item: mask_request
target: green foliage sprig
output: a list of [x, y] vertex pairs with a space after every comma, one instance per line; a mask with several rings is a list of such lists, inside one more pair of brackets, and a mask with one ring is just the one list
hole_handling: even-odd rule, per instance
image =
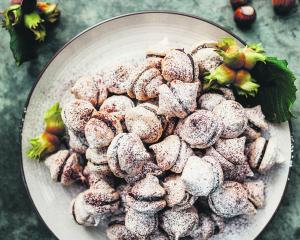
[[2, 27], [6, 29], [9, 33], [11, 38], [10, 43], [10, 48], [16, 61], [17, 65], [21, 65], [22, 63], [31, 59], [36, 56], [36, 48], [40, 43], [44, 41], [47, 34], [47, 29], [59, 20], [60, 12], [57, 6], [57, 4], [32, 0], [24, 0], [22, 1], [13, 1], [12, 5], [5, 9], [2, 14]]
[[216, 89], [225, 85], [231, 87], [236, 93], [238, 100], [244, 105], [248, 106], [260, 104], [265, 115], [269, 121], [278, 123], [290, 120], [292, 116], [291, 109], [296, 99], [296, 88], [295, 83], [296, 77], [288, 67], [287, 61], [272, 57], [266, 55], [261, 44], [250, 44], [243, 48], [239, 47], [233, 37], [222, 38], [216, 45], [217, 49], [216, 51], [223, 59], [223, 64], [218, 67], [212, 72], [207, 74], [204, 78], [204, 89]]

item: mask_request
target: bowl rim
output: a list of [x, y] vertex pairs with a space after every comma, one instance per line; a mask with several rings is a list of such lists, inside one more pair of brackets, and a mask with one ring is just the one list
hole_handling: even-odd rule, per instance
[[[87, 28], [76, 35], [68, 41], [51, 57], [38, 75], [29, 92], [23, 108], [23, 111], [19, 126], [19, 161], [22, 180], [28, 196], [34, 208], [35, 213], [41, 221], [47, 228], [51, 232], [53, 236], [59, 239], [54, 232], [48, 225], [42, 217], [33, 200], [29, 189], [26, 180], [24, 172], [23, 164], [22, 147], [22, 135], [27, 108], [29, 104], [32, 95], [38, 83], [42, 77], [44, 73], [48, 67], [54, 60], [67, 46], [87, 32], [99, 26], [104, 24], [118, 19], [125, 18], [131, 16], [147, 14], [164, 14], [177, 15], [186, 17], [191, 18], [208, 23], [226, 32], [238, 40], [244, 45], [246, 45], [246, 41], [245, 41], [231, 31], [220, 25], [212, 21], [192, 14], [188, 14], [183, 12], [164, 10], [146, 10], [144, 11], [140, 11], [132, 12], [115, 16], [104, 20], [97, 23]], [[283, 198], [287, 191], [288, 181], [287, 181], [279, 203], [272, 215], [272, 216], [262, 230], [257, 234], [256, 238], [260, 236], [264, 232], [266, 228], [274, 218], [277, 213], [282, 202]], [[292, 124], [290, 120], [288, 122], [291, 139], [291, 143], [293, 146], [293, 137]], [[289, 169], [288, 177], [289, 179], [291, 172], [290, 167]], [[291, 162], [293, 159], [293, 153], [291, 156]]]

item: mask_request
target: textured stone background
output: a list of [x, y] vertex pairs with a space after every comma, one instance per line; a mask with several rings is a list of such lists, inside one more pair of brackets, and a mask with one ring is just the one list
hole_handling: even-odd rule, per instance
[[[0, 29], [1, 40], [0, 45], [0, 239], [19, 240], [27, 240], [56, 239], [34, 212], [32, 204], [29, 200], [24, 187], [20, 173], [19, 158], [19, 125], [26, 98], [33, 84], [42, 68], [59, 48], [70, 39], [84, 29], [105, 19], [121, 14], [144, 10], [174, 10], [196, 15], [213, 21], [232, 31], [245, 40], [251, 42], [262, 42], [269, 54], [287, 59], [291, 68], [299, 79], [300, 71], [299, 65], [300, 53], [300, 10], [294, 12], [286, 17], [279, 17], [274, 14], [271, 4], [271, 0], [253, 0], [253, 4], [258, 12], [258, 18], [252, 29], [248, 31], [241, 31], [235, 27], [232, 17], [232, 11], [227, 0], [218, 0], [212, 1], [202, 0], [77, 0], [58, 0], [63, 13], [61, 24], [55, 29], [53, 34], [40, 49], [38, 58], [17, 68], [9, 49], [9, 36], [4, 29]], [[294, 161], [286, 194], [276, 215], [259, 239], [267, 240], [288, 239], [300, 239], [300, 201], [296, 201], [300, 198], [300, 118], [293, 120], [293, 130], [295, 138]], [[299, 98], [293, 112], [299, 116], [300, 110], [300, 100]], [[0, 10], [6, 6], [6, 0], [1, 0]], [[299, 80], [296, 85], [300, 88]]]

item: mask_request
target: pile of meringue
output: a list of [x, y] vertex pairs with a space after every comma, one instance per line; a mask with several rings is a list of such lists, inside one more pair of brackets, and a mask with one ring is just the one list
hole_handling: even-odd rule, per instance
[[181, 49], [173, 49], [165, 51], [148, 51], [145, 60], [138, 65], [123, 63], [106, 70], [97, 75], [80, 77], [70, 90], [74, 98], [63, 106], [62, 117], [68, 133], [66, 145], [46, 159], [52, 179], [66, 186], [79, 181], [88, 187], [72, 201], [71, 207], [74, 220], [78, 224], [89, 227], [105, 223], [107, 227], [107, 235], [110, 240], [147, 239], [191, 239], [204, 240], [224, 231], [226, 219], [243, 215], [251, 215], [264, 206], [264, 183], [259, 177], [264, 174], [276, 163], [276, 145], [272, 138], [265, 138], [268, 126], [260, 106], [245, 108], [235, 100], [233, 92], [227, 87], [205, 93], [201, 87], [201, 80], [205, 73], [213, 71], [222, 62], [222, 58], [215, 52], [213, 43], [206, 43], [198, 46], [189, 53]]

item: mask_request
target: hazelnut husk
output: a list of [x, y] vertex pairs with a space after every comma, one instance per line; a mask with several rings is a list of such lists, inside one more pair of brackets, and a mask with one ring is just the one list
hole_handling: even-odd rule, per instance
[[236, 23], [238, 27], [245, 29], [250, 28], [253, 23], [255, 22], [256, 18], [256, 13], [255, 9], [251, 6], [250, 5], [246, 5], [237, 8], [234, 13], [234, 20]]
[[288, 14], [296, 5], [296, 0], [272, 0], [272, 4], [275, 12], [278, 14]]

